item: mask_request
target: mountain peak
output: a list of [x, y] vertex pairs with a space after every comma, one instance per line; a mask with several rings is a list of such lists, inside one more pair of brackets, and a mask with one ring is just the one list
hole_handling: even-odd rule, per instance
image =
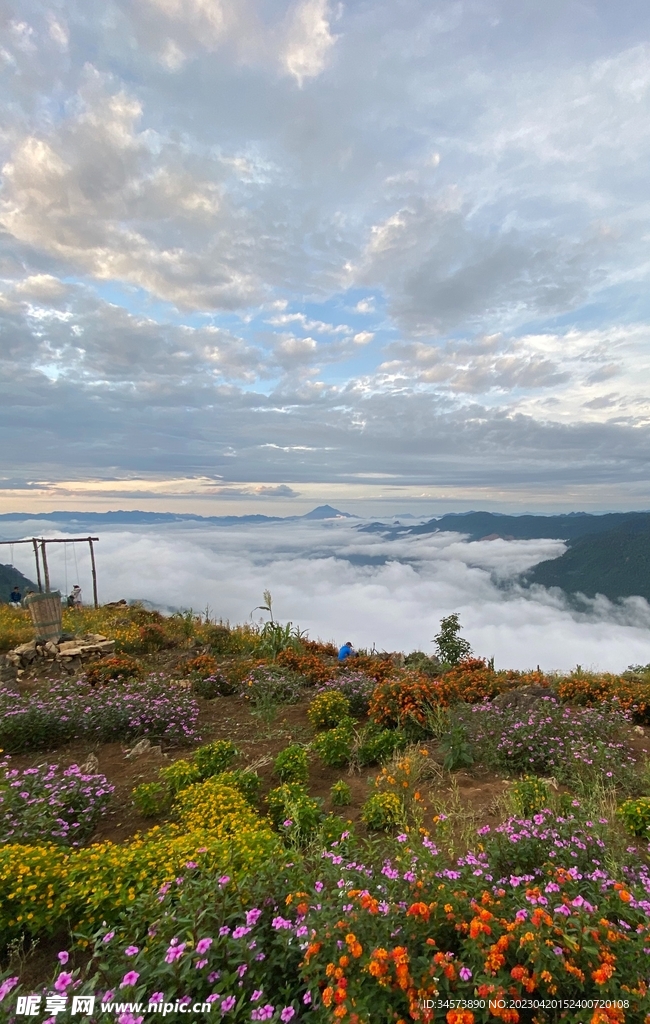
[[341, 511], [336, 509], [329, 504], [325, 504], [314, 509], [310, 512], [300, 517], [307, 520], [318, 520], [336, 518], [358, 518], [358, 517], [346, 512]]

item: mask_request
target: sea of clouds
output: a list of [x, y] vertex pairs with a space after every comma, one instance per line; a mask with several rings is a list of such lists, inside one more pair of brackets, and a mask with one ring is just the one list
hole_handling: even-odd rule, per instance
[[[362, 530], [360, 521], [284, 522], [227, 526], [187, 522], [152, 526], [100, 527], [97, 554], [100, 601], [141, 599], [165, 610], [191, 608], [234, 623], [260, 619], [263, 589], [271, 590], [275, 617], [309, 631], [310, 637], [391, 651], [433, 650], [432, 640], [443, 616], [458, 611], [463, 631], [477, 654], [495, 658], [497, 667], [569, 670], [576, 665], [619, 672], [629, 664], [650, 663], [650, 606], [640, 597], [614, 604], [603, 598], [572, 605], [561, 592], [520, 586], [518, 574], [540, 561], [560, 555], [566, 549], [562, 540], [469, 541], [454, 533], [391, 537]], [[64, 590], [79, 581], [86, 601], [92, 594], [87, 545], [79, 544], [74, 553], [71, 545], [49, 545], [52, 586]], [[66, 536], [46, 523], [12, 524], [11, 536]], [[33, 580], [33, 556], [28, 545], [16, 546], [12, 551], [14, 564]]]

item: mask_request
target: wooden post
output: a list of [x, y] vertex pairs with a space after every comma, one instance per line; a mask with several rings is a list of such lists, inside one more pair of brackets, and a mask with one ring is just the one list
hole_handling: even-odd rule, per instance
[[46, 554], [46, 542], [43, 538], [41, 541], [41, 551], [43, 564], [45, 587], [46, 594], [50, 592], [50, 585], [49, 572]]
[[37, 580], [39, 592], [42, 592], [42, 587], [40, 567], [38, 551], [38, 546], [36, 538], [32, 538], [36, 566]]
[[98, 608], [98, 599], [97, 584], [96, 567], [94, 554], [93, 539], [89, 536], [88, 541], [90, 550], [91, 566], [93, 585], [94, 608]]

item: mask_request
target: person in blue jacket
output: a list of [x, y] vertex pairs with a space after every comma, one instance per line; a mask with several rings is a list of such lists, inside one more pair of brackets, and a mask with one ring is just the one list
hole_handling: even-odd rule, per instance
[[340, 649], [338, 655], [338, 661], [343, 662], [350, 657], [354, 657], [356, 654], [352, 646], [352, 642], [348, 641]]

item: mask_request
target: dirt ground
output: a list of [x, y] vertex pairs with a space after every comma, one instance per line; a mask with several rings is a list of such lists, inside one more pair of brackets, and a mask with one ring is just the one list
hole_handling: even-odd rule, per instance
[[[97, 771], [105, 774], [115, 789], [110, 809], [88, 842], [110, 841], [118, 843], [161, 822], [140, 816], [132, 802], [131, 790], [140, 783], [154, 781], [161, 766], [188, 755], [192, 748], [169, 747], [153, 748], [133, 759], [127, 758], [128, 744], [77, 742], [52, 751], [11, 756], [12, 766], [21, 769], [42, 764], [57, 764], [64, 768], [73, 763], [83, 764], [91, 753], [98, 758]], [[264, 811], [264, 796], [280, 781], [273, 776], [272, 760], [289, 742], [308, 742], [314, 734], [305, 713], [314, 693], [310, 688], [298, 704], [280, 707], [275, 721], [267, 725], [254, 716], [248, 703], [237, 696], [216, 698], [210, 701], [199, 699], [200, 713], [198, 727], [202, 743], [220, 739], [231, 739], [240, 751], [234, 767], [254, 765], [262, 780], [261, 810]], [[431, 827], [433, 816], [441, 801], [456, 800], [477, 827], [484, 824], [497, 825], [504, 816], [502, 799], [509, 782], [475, 765], [470, 771], [457, 771], [452, 777], [441, 771], [421, 786], [424, 827]], [[322, 799], [325, 812], [332, 810], [354, 823], [359, 833], [364, 832], [360, 817], [362, 806], [372, 789], [379, 770], [376, 766], [351, 775], [347, 768], [331, 769], [315, 758], [310, 763], [309, 793]], [[58, 950], [69, 948], [69, 939], [64, 931], [37, 943], [27, 956], [14, 955], [12, 962], [27, 988], [35, 989], [50, 978]], [[650, 754], [650, 729], [637, 727], [630, 730], [629, 745], [638, 758]], [[333, 809], [329, 798], [332, 784], [342, 778], [350, 785], [352, 797], [351, 806]], [[42, 677], [22, 680], [20, 688], [32, 692], [44, 683]], [[427, 744], [433, 764], [443, 760], [432, 742]], [[70, 964], [80, 966], [86, 954], [75, 950]]]

